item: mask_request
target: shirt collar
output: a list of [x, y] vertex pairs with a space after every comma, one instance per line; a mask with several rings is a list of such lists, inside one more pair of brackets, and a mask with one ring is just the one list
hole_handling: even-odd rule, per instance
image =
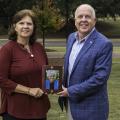
[[95, 30], [95, 26], [88, 35], [81, 39], [80, 40], [78, 36], [78, 32], [79, 31], [75, 32], [75, 36], [76, 40], [80, 42], [80, 43], [85, 42], [88, 38], [93, 32]]

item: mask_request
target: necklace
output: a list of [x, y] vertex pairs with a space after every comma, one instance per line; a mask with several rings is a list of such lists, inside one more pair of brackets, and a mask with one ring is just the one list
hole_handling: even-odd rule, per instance
[[34, 56], [32, 52], [31, 53], [30, 47], [27, 43], [27, 45], [24, 45], [20, 43], [18, 43], [22, 49], [26, 50], [30, 55], [33, 59]]
[[24, 47], [33, 59], [34, 56], [32, 52], [31, 53], [30, 46], [29, 45], [25, 45]]

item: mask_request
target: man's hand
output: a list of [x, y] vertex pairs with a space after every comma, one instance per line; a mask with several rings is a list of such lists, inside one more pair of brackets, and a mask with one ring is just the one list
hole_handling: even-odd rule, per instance
[[68, 96], [68, 91], [66, 87], [65, 89], [64, 85], [62, 88], [64, 90], [56, 94], [64, 97], [66, 97]]

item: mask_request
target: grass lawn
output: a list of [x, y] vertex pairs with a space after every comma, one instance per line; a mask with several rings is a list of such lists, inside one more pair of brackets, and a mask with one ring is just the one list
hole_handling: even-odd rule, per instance
[[[116, 63], [114, 62], [118, 62], [120, 63], [120, 58], [113, 58], [113, 65], [111, 74], [110, 78], [108, 82], [109, 97], [110, 105], [110, 109], [109, 120], [119, 120], [120, 116], [120, 96], [119, 98], [120, 94], [119, 92], [120, 90], [120, 73], [119, 75], [120, 69], [120, 64], [114, 64]], [[49, 112], [48, 113], [48, 120], [67, 120], [65, 111], [63, 112], [61, 111], [57, 102], [57, 100], [58, 96], [56, 95], [51, 95], [49, 96], [51, 103], [51, 108]], [[54, 51], [61, 52], [61, 51], [63, 52], [65, 51], [65, 47], [50, 47], [46, 48], [49, 50], [50, 48], [54, 53]], [[118, 47], [114, 47], [114, 53], [120, 53], [120, 48]], [[1, 41], [0, 44], [3, 44], [4, 42], [5, 41]], [[116, 39], [113, 39], [113, 41], [116, 41]]]
[[113, 53], [119, 53], [120, 55], [120, 46], [116, 46], [118, 47], [113, 47]]
[[[116, 63], [114, 62], [118, 62], [120, 63], [120, 58], [113, 58], [113, 65], [111, 74], [110, 78], [108, 82], [108, 89], [109, 95], [110, 109], [109, 120], [119, 120], [120, 118], [120, 96], [119, 98], [120, 94], [119, 92], [120, 90], [120, 64], [114, 64]], [[65, 110], [63, 113], [60, 109], [58, 105], [57, 100], [58, 96], [56, 95], [49, 95], [49, 96], [51, 103], [51, 108], [49, 112], [48, 113], [48, 120], [67, 120]], [[65, 52], [65, 47], [47, 47], [48, 52], [49, 51], [56, 52]], [[120, 55], [120, 47], [114, 47], [114, 48], [113, 52], [118, 54], [119, 53]], [[111, 27], [113, 29], [109, 29], [108, 33], [112, 33], [111, 30], [116, 31], [119, 33], [120, 33], [120, 29], [115, 29]], [[120, 39], [112, 39], [113, 42], [120, 42]], [[5, 41], [4, 40], [0, 40], [0, 43], [1, 45], [4, 44]], [[116, 26], [120, 26], [120, 22], [116, 23], [118, 22], [114, 23], [115, 25]], [[53, 41], [56, 39], [50, 39]], [[60, 40], [65, 40], [63, 39], [57, 39]], [[1, 117], [0, 120], [2, 120]]]
[[[120, 73], [119, 75], [120, 69], [120, 64], [113, 64], [112, 69], [111, 75], [109, 80], [108, 83], [109, 100], [110, 104], [110, 109], [109, 120], [119, 120], [120, 116], [120, 96], [119, 98], [120, 94], [119, 92], [120, 90]], [[49, 96], [52, 104], [52, 107], [48, 114], [48, 120], [67, 120], [66, 115], [66, 113], [65, 112], [61, 112], [61, 111], [57, 103], [57, 97], [59, 97], [54, 95], [55, 96], [50, 95], [52, 96]]]
[[[109, 95], [110, 109], [109, 120], [119, 120], [120, 116], [120, 92], [119, 94], [120, 88], [120, 73], [119, 75], [120, 69], [120, 64], [117, 64], [113, 63], [112, 70], [110, 78], [108, 82], [108, 89]], [[57, 102], [57, 100], [58, 96], [56, 95], [49, 95], [49, 96], [51, 103], [51, 108], [49, 112], [48, 113], [48, 120], [67, 120], [65, 111], [63, 112], [61, 111]], [[2, 120], [1, 118], [0, 120]]]
[[110, 115], [109, 120], [119, 120], [120, 118], [120, 92], [119, 94], [120, 88], [120, 64], [113, 64], [112, 72], [110, 78], [108, 82], [109, 84], [108, 83], [109, 87], [108, 85], [109, 94], [110, 108]]
[[110, 37], [110, 36], [115, 37], [116, 37], [120, 36], [120, 19], [118, 19], [115, 21], [112, 20], [114, 19], [107, 19], [105, 20], [101, 19], [103, 20], [98, 20], [97, 25], [96, 25], [99, 31], [100, 31], [104, 34]]

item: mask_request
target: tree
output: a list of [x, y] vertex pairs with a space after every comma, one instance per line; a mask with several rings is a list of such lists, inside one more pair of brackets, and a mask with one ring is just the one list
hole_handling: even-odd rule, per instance
[[66, 39], [69, 33], [69, 19], [74, 16], [73, 15], [74, 4], [77, 0], [72, 1], [74, 0], [53, 0], [53, 2], [55, 5], [59, 10], [59, 11], [65, 22], [64, 25], [65, 25], [64, 29], [66, 33]]
[[18, 11], [22, 9], [31, 9], [32, 7], [35, 3], [35, 1], [33, 0], [28, 0], [30, 1], [26, 0], [0, 0], [0, 12], [1, 24], [5, 27], [7, 28], [11, 21], [13, 15]]
[[44, 45], [45, 41], [45, 35], [49, 32], [58, 30], [62, 24], [61, 17], [58, 10], [57, 11], [57, 7], [56, 9], [52, 1], [53, 0], [44, 0], [38, 1], [40, 0], [36, 1], [36, 5], [33, 7], [33, 11], [37, 14], [38, 18], [38, 24], [39, 32], [41, 33], [43, 40], [43, 46], [46, 46]]
[[[108, 0], [54, 0], [55, 5], [59, 8], [61, 14], [65, 17], [66, 15], [67, 13], [68, 15], [68, 19], [69, 18], [74, 16], [74, 12], [77, 6], [84, 3], [89, 4], [91, 4], [95, 9], [98, 16], [99, 17], [107, 17], [108, 15], [114, 18], [117, 16], [115, 15], [120, 15], [120, 0], [109, 0], [109, 3]], [[67, 4], [67, 8], [66, 10], [66, 3]], [[67, 9], [69, 10], [68, 11], [68, 13], [67, 12], [66, 14]]]

